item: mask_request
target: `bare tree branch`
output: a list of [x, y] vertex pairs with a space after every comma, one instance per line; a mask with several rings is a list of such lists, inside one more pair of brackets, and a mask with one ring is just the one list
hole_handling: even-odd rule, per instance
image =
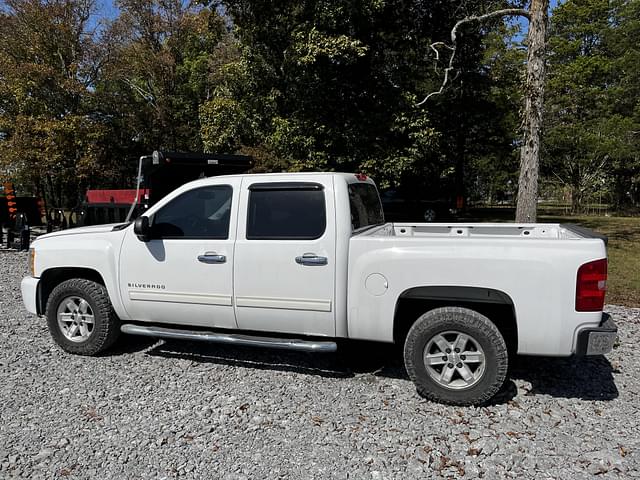
[[135, 91], [155, 109], [158, 110], [155, 97], [150, 91], [146, 91], [130, 79], [122, 77], [122, 80], [131, 88]]
[[420, 106], [427, 102], [433, 96], [442, 94], [449, 80], [449, 74], [454, 69], [453, 65], [457, 49], [457, 36], [459, 28], [466, 23], [481, 22], [498, 17], [508, 17], [521, 16], [530, 19], [530, 15], [527, 10], [518, 8], [498, 10], [477, 16], [468, 16], [458, 21], [451, 30], [450, 37], [451, 42], [448, 46], [445, 42], [435, 42], [430, 44], [430, 48], [436, 53], [436, 61], [439, 61], [440, 57], [437, 47], [444, 47], [451, 51], [447, 66], [444, 70], [444, 76], [441, 84], [439, 90], [429, 93], [423, 100], [415, 105]]
[[568, 182], [563, 179], [559, 174], [554, 171], [552, 171], [553, 175], [555, 175], [560, 181], [563, 185], [568, 186]]
[[454, 48], [447, 45], [446, 43], [442, 42], [435, 42], [431, 44], [430, 43], [430, 47], [435, 53], [436, 57], [436, 61], [439, 61], [439, 51], [434, 47], [438, 46], [442, 46], [451, 50], [454, 50]]

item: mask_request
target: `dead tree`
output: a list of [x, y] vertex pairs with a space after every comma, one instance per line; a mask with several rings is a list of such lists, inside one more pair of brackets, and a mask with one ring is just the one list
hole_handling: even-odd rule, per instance
[[456, 23], [450, 32], [450, 43], [436, 42], [429, 45], [435, 53], [436, 61], [440, 59], [439, 47], [449, 51], [449, 58], [439, 90], [429, 93], [417, 106], [422, 105], [435, 95], [442, 94], [452, 74], [457, 47], [457, 37], [459, 29], [464, 25], [470, 23], [481, 23], [491, 19], [520, 16], [529, 19], [527, 69], [524, 97], [524, 107], [522, 115], [523, 140], [520, 154], [520, 171], [516, 215], [516, 222], [536, 222], [538, 188], [538, 176], [545, 73], [545, 53], [549, 0], [531, 0], [530, 9], [513, 8], [497, 10], [483, 15], [465, 17]]

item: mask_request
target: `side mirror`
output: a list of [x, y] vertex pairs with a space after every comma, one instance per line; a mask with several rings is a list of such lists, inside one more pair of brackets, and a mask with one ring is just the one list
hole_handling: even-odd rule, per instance
[[139, 216], [134, 222], [134, 232], [141, 241], [145, 242], [149, 241], [150, 237], [150, 233], [151, 231], [149, 223], [149, 218], [146, 216]]

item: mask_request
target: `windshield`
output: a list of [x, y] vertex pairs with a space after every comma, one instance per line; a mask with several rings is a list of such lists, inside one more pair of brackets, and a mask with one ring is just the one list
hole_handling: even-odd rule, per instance
[[351, 215], [352, 231], [357, 231], [375, 225], [384, 224], [384, 216], [378, 192], [374, 185], [367, 183], [352, 183], [348, 185], [349, 193]]

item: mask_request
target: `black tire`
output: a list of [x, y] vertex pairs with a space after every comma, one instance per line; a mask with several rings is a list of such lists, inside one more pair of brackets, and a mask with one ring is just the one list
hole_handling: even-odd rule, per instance
[[425, 222], [435, 222], [437, 218], [437, 214], [434, 208], [428, 208], [424, 211], [423, 216], [423, 218]]
[[[63, 282], [54, 288], [49, 297], [46, 309], [46, 314], [49, 330], [54, 341], [64, 350], [70, 353], [90, 356], [98, 354], [112, 346], [119, 336], [120, 332], [119, 320], [112, 307], [106, 288], [101, 284], [85, 279], [71, 279]], [[58, 321], [58, 310], [62, 303], [70, 297], [82, 298], [88, 303], [93, 314], [93, 325], [91, 331], [86, 340], [72, 341], [65, 336]]]
[[[445, 307], [432, 310], [419, 317], [409, 331], [405, 341], [404, 352], [405, 365], [409, 376], [414, 383], [419, 394], [431, 401], [447, 404], [465, 406], [486, 404], [501, 388], [506, 378], [508, 367], [508, 356], [506, 343], [498, 329], [487, 317], [467, 308], [453, 307]], [[432, 378], [439, 366], [434, 366], [428, 371], [424, 358], [426, 347], [436, 348], [435, 356], [441, 355], [436, 339], [455, 334], [454, 331], [469, 336], [474, 343], [469, 342], [470, 348], [477, 346], [482, 353], [484, 364], [476, 367], [477, 379], [468, 382], [462, 379], [462, 373], [455, 367], [463, 363], [453, 365], [448, 358], [456, 353], [442, 353], [443, 364], [441, 368], [451, 368], [458, 384], [456, 388], [441, 385], [447, 381]], [[470, 382], [469, 386], [458, 386]]]

